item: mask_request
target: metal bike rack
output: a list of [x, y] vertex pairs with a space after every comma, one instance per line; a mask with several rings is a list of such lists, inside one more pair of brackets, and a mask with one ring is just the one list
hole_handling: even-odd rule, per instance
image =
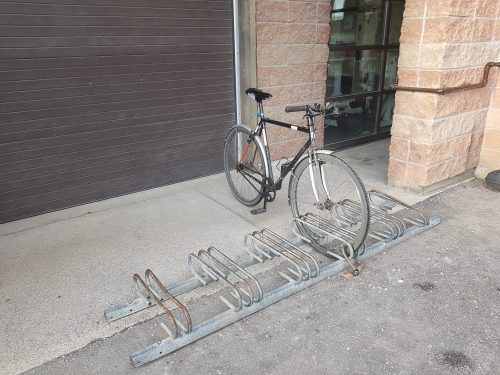
[[[163, 322], [161, 322], [161, 326], [168, 334], [170, 338], [174, 339], [180, 334], [179, 327], [180, 327], [183, 333], [190, 333], [192, 329], [192, 321], [189, 313], [186, 307], [168, 291], [155, 274], [148, 268], [145, 272], [145, 282], [138, 273], [133, 275], [133, 279], [137, 293], [143, 301], [149, 305], [151, 300], [155, 301], [157, 305], [161, 307], [165, 315], [167, 315], [170, 319], [173, 329], [171, 329]], [[182, 313], [185, 322], [185, 326], [176, 318], [172, 310], [166, 306], [166, 301], [171, 301]]]
[[298, 247], [287, 241], [282, 237], [270, 230], [266, 228], [265, 229], [245, 235], [244, 241], [247, 252], [259, 262], [263, 262], [274, 257], [280, 257], [286, 260], [290, 266], [286, 267], [290, 274], [286, 274], [280, 271], [278, 272], [286, 281], [297, 284], [312, 277], [316, 277], [320, 271], [319, 266], [315, 258]]
[[[308, 213], [292, 220], [292, 230], [295, 235], [317, 247], [320, 239], [328, 238], [340, 244], [338, 254], [329, 249], [324, 249], [325, 253], [340, 260], [346, 258], [341, 251], [341, 247], [347, 246], [348, 251], [347, 258], [351, 259], [353, 255], [352, 248], [349, 247], [356, 235], [350, 228], [358, 223], [361, 212], [361, 207], [359, 203], [349, 199], [345, 199], [335, 205], [331, 218], [327, 219], [312, 213]], [[395, 198], [377, 190], [370, 190], [367, 194], [370, 207], [370, 223], [367, 238], [376, 241], [391, 242], [404, 235], [406, 230], [412, 226], [423, 227], [429, 224], [428, 219], [416, 209]], [[360, 255], [364, 250], [366, 242], [359, 251]]]
[[[293, 220], [292, 231], [298, 236], [292, 240], [286, 239], [269, 229], [263, 229], [244, 236], [244, 244], [249, 257], [236, 262], [213, 246], [188, 256], [188, 268], [193, 276], [169, 287], [165, 286], [151, 270], [147, 269], [143, 280], [137, 273], [132, 277], [139, 297], [132, 302], [116, 306], [105, 311], [105, 316], [108, 322], [133, 314], [157, 304], [168, 319], [169, 324], [160, 323], [167, 333], [167, 337], [130, 355], [133, 366], [140, 366], [157, 359], [248, 316], [343, 270], [350, 267], [354, 269], [353, 263], [355, 259], [365, 259], [389, 248], [440, 223], [440, 218], [436, 216], [428, 218], [417, 210], [394, 198], [373, 189], [368, 194], [371, 214], [369, 238], [356, 253], [351, 244], [355, 234], [351, 227], [359, 221], [360, 206], [353, 201], [345, 200], [337, 203], [332, 221], [309, 213]], [[177, 297], [211, 283], [219, 283], [222, 288], [216, 293], [227, 308], [207, 320], [194, 323], [186, 306]], [[335, 241], [339, 244], [339, 251], [330, 251], [328, 261], [319, 262], [317, 257], [324, 257], [315, 251], [311, 253], [308, 244], [314, 241], [304, 235], [303, 228], [315, 237]], [[264, 272], [262, 278], [248, 271], [248, 267], [268, 261], [276, 262], [264, 273], [279, 276], [285, 283], [278, 286], [273, 285], [263, 288]], [[272, 284], [276, 282], [276, 277], [265, 279]], [[206, 298], [213, 299], [215, 294], [209, 294]]]

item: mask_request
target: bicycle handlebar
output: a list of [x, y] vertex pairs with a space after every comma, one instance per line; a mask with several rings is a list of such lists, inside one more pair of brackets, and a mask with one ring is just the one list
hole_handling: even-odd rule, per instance
[[329, 108], [324, 107], [318, 103], [314, 103], [313, 105], [294, 105], [285, 107], [285, 112], [289, 113], [294, 112], [306, 112], [306, 116], [329, 115], [338, 115], [339, 110], [344, 109], [336, 104]]
[[289, 113], [294, 112], [304, 112], [308, 110], [309, 106], [310, 105], [302, 105], [298, 106], [286, 106], [285, 108], [285, 112]]

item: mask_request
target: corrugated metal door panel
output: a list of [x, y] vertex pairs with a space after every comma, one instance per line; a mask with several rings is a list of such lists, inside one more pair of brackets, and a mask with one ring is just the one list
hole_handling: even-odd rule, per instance
[[209, 174], [222, 170], [222, 152], [224, 135], [234, 122], [235, 115], [231, 0], [12, 0], [0, 2], [0, 167], [0, 223]]

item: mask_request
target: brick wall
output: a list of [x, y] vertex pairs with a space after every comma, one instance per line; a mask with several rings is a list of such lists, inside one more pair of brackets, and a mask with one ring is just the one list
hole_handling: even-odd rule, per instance
[[[257, 83], [259, 88], [272, 94], [273, 98], [265, 101], [266, 116], [301, 125], [305, 123], [300, 113], [284, 113], [284, 107], [291, 104], [324, 103], [325, 95], [327, 70], [330, 9], [330, 0], [297, 1], [279, 0], [256, 0], [257, 75]], [[268, 135], [271, 145], [271, 156], [273, 160], [285, 156], [292, 156], [304, 143], [308, 135], [271, 125], [268, 128]], [[323, 125], [320, 121], [317, 125], [319, 145], [323, 143]]]
[[[473, 169], [478, 163], [493, 84], [485, 88], [442, 95], [398, 91], [396, 95], [388, 177], [391, 184], [415, 189], [424, 188]], [[454, 86], [481, 81], [484, 64], [490, 61], [497, 61], [500, 37], [500, 23], [497, 18], [498, 0], [406, 0], [402, 29], [398, 76], [400, 85], [427, 87]]]

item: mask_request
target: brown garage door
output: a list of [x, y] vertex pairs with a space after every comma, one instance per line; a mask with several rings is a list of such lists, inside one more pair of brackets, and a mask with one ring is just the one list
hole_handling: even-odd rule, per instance
[[231, 0], [0, 0], [0, 222], [7, 221], [188, 179], [222, 170], [222, 152], [224, 135], [235, 119]]

